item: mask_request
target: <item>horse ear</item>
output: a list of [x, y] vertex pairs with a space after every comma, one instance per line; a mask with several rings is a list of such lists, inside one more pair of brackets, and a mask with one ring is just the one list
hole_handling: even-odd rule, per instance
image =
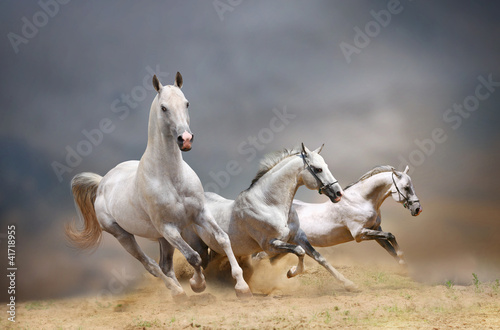
[[306, 148], [303, 142], [301, 144], [301, 152], [306, 156], [308, 155], [309, 151], [307, 148], [307, 146]]
[[182, 88], [183, 83], [183, 79], [181, 74], [179, 73], [181, 72], [177, 72], [176, 75], [174, 85], [178, 87], [178, 88]]
[[402, 175], [393, 168], [392, 167], [392, 171], [395, 176], [399, 179], [403, 178], [402, 177]]
[[159, 94], [160, 92], [163, 87], [161, 83], [157, 77], [158, 76], [154, 75], [153, 78], [152, 82], [155, 89]]
[[407, 165], [403, 173], [406, 174], [409, 172], [409, 166]]
[[324, 147], [324, 142], [320, 147], [313, 151], [314, 152], [318, 154], [321, 152], [323, 147]]

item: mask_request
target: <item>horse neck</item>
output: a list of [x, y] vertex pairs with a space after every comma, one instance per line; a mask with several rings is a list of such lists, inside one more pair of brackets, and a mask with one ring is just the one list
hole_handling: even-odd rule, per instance
[[140, 161], [143, 169], [148, 171], [153, 174], [161, 175], [163, 177], [170, 176], [168, 177], [176, 176], [181, 168], [182, 155], [174, 136], [170, 135], [165, 135], [160, 129], [154, 110], [157, 104], [157, 96], [151, 106], [148, 128], [148, 140], [146, 149]]
[[295, 156], [291, 156], [286, 158], [272, 168], [261, 178], [256, 188], [260, 189], [267, 204], [270, 205], [281, 207], [287, 212], [290, 208], [294, 197], [298, 188], [303, 184], [299, 182], [298, 176], [302, 168], [303, 162], [301, 158]]
[[392, 172], [384, 172], [372, 176], [363, 181], [360, 182], [351, 188], [358, 187], [358, 193], [366, 200], [370, 200], [377, 211], [388, 196], [389, 197], [391, 193], [390, 189], [392, 184]]

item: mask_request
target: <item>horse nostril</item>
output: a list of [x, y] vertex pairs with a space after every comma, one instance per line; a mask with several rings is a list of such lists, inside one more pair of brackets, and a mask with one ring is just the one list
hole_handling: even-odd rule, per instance
[[180, 137], [179, 135], [177, 139], [178, 143], [183, 143], [184, 141], [183, 137], [182, 136], [181, 134]]
[[339, 198], [340, 197], [343, 195], [341, 191], [337, 191], [339, 192], [336, 192], [336, 194]]
[[418, 206], [415, 211], [416, 215], [417, 214], [420, 212], [420, 208]]

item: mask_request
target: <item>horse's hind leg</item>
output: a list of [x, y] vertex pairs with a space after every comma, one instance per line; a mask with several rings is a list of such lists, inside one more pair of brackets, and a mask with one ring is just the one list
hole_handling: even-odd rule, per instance
[[200, 255], [195, 251], [185, 242], [180, 233], [177, 227], [169, 224], [165, 224], [158, 229], [162, 235], [166, 240], [169, 244], [178, 249], [184, 256], [188, 262], [194, 269], [194, 274], [190, 281], [190, 285], [193, 291], [198, 293], [204, 291], [206, 287], [206, 284], [204, 276], [202, 272], [201, 264], [202, 262]]
[[180, 285], [175, 275], [173, 264], [173, 256], [175, 249], [171, 244], [169, 244], [163, 237], [158, 239], [160, 247], [160, 259], [159, 261], [160, 267], [165, 275], [170, 278], [174, 281], [180, 286]]
[[356, 285], [351, 281], [347, 279], [331, 265], [328, 262], [320, 253], [315, 250], [309, 242], [305, 234], [302, 229], [299, 229], [294, 239], [294, 241], [302, 247], [303, 247], [307, 255], [311, 257], [320, 264], [332, 274], [338, 281], [342, 282], [344, 286], [348, 291], [352, 291], [357, 290]]
[[284, 242], [280, 240], [276, 239], [272, 239], [269, 243], [265, 250], [269, 255], [273, 255], [270, 259], [275, 261], [282, 257], [286, 253], [291, 253], [295, 254], [299, 258], [297, 266], [292, 267], [287, 273], [287, 277], [291, 278], [303, 272], [305, 268], [304, 263], [304, 257], [305, 253], [304, 249], [300, 246]]
[[243, 276], [243, 269], [240, 267], [232, 250], [231, 243], [228, 236], [218, 225], [211, 214], [205, 209], [204, 209], [196, 220], [196, 225], [203, 227], [204, 230], [212, 235], [223, 250], [227, 257], [231, 266], [231, 275], [236, 281], [235, 289], [237, 297], [244, 298], [252, 297], [251, 291]]
[[137, 243], [134, 236], [126, 231], [114, 221], [103, 226], [104, 230], [113, 235], [130, 254], [142, 263], [146, 270], [154, 276], [156, 277], [160, 277], [168, 288], [172, 291], [172, 295], [176, 298], [185, 297], [185, 292], [179, 284], [177, 280], [174, 281], [172, 278], [165, 276], [157, 263], [143, 252]]

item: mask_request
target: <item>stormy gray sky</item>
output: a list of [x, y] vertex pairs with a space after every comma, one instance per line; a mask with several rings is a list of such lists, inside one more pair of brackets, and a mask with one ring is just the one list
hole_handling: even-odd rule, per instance
[[[66, 246], [62, 233], [63, 224], [75, 216], [69, 185], [72, 175], [88, 170], [103, 175], [121, 161], [140, 158], [146, 144], [149, 107], [155, 94], [151, 86], [151, 73], [156, 72], [164, 84], [171, 84], [177, 70], [184, 76], [183, 90], [190, 103], [191, 128], [196, 137], [192, 151], [182, 154], [208, 189], [232, 198], [249, 185], [258, 168], [258, 160], [266, 153], [303, 142], [312, 149], [324, 143], [323, 155], [335, 177], [345, 186], [376, 165], [389, 164], [403, 169], [409, 162], [412, 179], [425, 211], [416, 219], [394, 203], [386, 201], [384, 226], [406, 239], [400, 241], [410, 259], [423, 266], [428, 258], [454, 260], [446, 271], [435, 275], [431, 280], [443, 280], [443, 275], [465, 281], [459, 259], [473, 260], [465, 272], [475, 271], [486, 278], [497, 278], [500, 265], [498, 187], [500, 100], [500, 42], [499, 5], [489, 1], [224, 1], [69, 1], [44, 0], [37, 2], [11, 1], [0, 4], [1, 111], [0, 206], [0, 235], [6, 232], [7, 224], [17, 224], [18, 261], [25, 271], [18, 276], [21, 298], [68, 295], [89, 289], [98, 290], [121, 266], [141, 272], [140, 266], [106, 236], [103, 249], [92, 255], [79, 255]], [[301, 188], [297, 197], [310, 201], [325, 201], [317, 193]], [[227, 163], [238, 164], [239, 175], [226, 174]], [[95, 133], [104, 120], [112, 125], [107, 132]], [[2, 235], [2, 252], [7, 245]], [[43, 283], [49, 289], [37, 290]]]

